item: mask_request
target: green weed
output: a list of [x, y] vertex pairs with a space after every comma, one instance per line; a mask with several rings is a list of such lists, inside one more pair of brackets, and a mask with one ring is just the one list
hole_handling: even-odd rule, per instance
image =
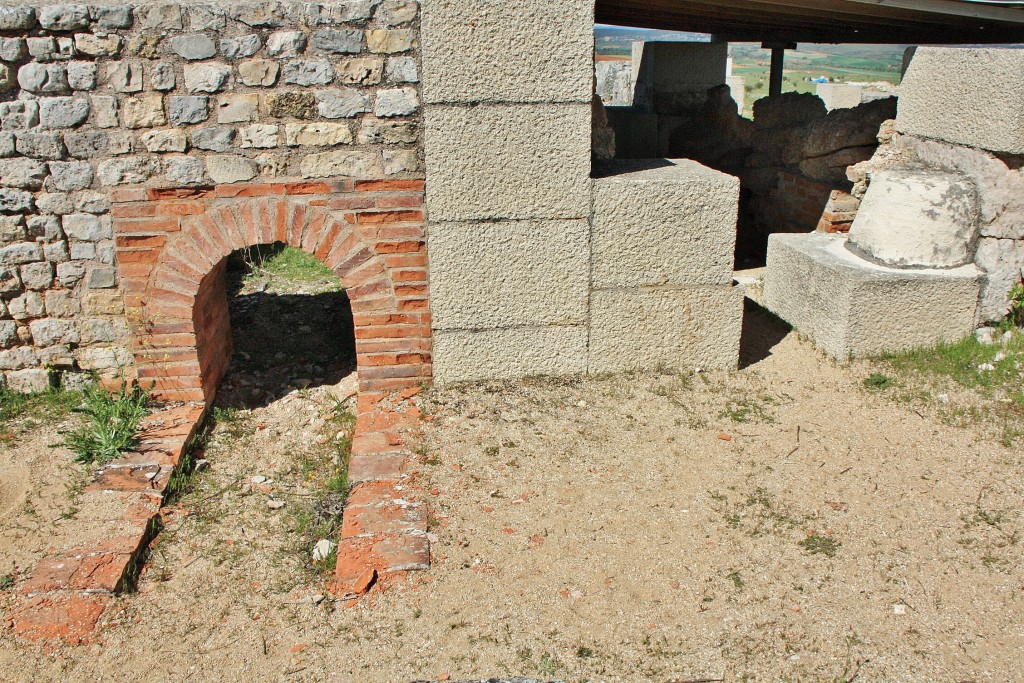
[[10, 589], [14, 586], [14, 579], [12, 575], [4, 575], [0, 577], [0, 590], [6, 591]]
[[894, 382], [892, 378], [885, 374], [876, 372], [865, 378], [863, 383], [866, 388], [873, 390], [883, 390], [888, 389], [893, 386]]
[[74, 410], [87, 416], [85, 424], [65, 434], [65, 445], [76, 454], [76, 461], [84, 463], [105, 463], [134, 448], [137, 444], [137, 431], [139, 423], [148, 413], [148, 394], [137, 385], [130, 388], [124, 383], [120, 391], [112, 394], [97, 385], [87, 388], [84, 393], [82, 406]]
[[823, 536], [814, 532], [798, 543], [808, 554], [822, 554], [830, 558], [834, 557], [842, 544], [831, 536]]

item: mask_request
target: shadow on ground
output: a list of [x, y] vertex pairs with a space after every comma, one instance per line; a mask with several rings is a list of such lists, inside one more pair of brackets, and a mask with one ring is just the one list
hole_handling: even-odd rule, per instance
[[739, 368], [743, 369], [751, 366], [771, 356], [774, 348], [792, 331], [792, 326], [749, 299], [744, 299], [744, 310], [740, 346], [740, 355]]

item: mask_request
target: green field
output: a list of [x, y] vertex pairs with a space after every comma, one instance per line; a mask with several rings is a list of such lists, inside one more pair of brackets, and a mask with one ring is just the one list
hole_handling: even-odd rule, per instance
[[[786, 51], [785, 69], [783, 90], [814, 93], [816, 85], [811, 79], [826, 77], [835, 82], [872, 82], [883, 81], [896, 84], [899, 80], [902, 57], [907, 45], [839, 45], [799, 44], [798, 49]], [[770, 51], [761, 49], [759, 43], [731, 43], [730, 50], [733, 60], [733, 73], [746, 79], [747, 101], [751, 102], [768, 94], [768, 80], [770, 65]], [[623, 57], [631, 55], [631, 45], [633, 40], [682, 40], [697, 41], [707, 38], [699, 34], [660, 32], [604, 26], [595, 28], [595, 42], [598, 55]]]

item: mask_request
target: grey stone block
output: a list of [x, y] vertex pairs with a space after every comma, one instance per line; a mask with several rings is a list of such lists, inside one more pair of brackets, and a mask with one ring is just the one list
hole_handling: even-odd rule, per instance
[[304, 86], [325, 85], [331, 83], [334, 77], [333, 69], [327, 60], [294, 60], [284, 64], [282, 70], [283, 79], [285, 83]]
[[63, 239], [64, 236], [61, 227], [60, 219], [56, 216], [48, 215], [46, 216], [30, 216], [26, 222], [26, 233], [29, 239], [38, 241], [41, 240], [47, 242]]
[[415, 83], [419, 81], [417, 60], [413, 57], [406, 57], [391, 57], [387, 59], [384, 74], [387, 81], [393, 83]]
[[645, 162], [618, 161], [598, 166], [602, 176], [593, 180], [593, 285], [598, 288], [670, 285], [729, 284], [732, 279], [739, 193], [739, 183], [735, 177], [712, 170], [690, 160], [653, 160]]
[[28, 6], [22, 5], [20, 6], [8, 6], [0, 7], [0, 30], [7, 30], [14, 31], [35, 28], [36, 14], [35, 9]]
[[53, 265], [48, 262], [37, 262], [28, 264], [21, 267], [21, 278], [23, 283], [26, 288], [34, 290], [44, 290], [50, 287], [53, 281]]
[[584, 218], [590, 214], [590, 149], [591, 105], [481, 105], [473, 108], [438, 106], [427, 107], [425, 114], [425, 150], [428, 169], [427, 198], [431, 219], [437, 221], [509, 218]]
[[60, 94], [67, 93], [70, 88], [65, 67], [58, 64], [44, 64], [36, 62], [31, 62], [21, 67], [18, 71], [18, 83], [24, 89], [37, 94]]
[[0, 160], [0, 184], [7, 187], [15, 187], [23, 189], [41, 189], [44, 180], [48, 174], [48, 170], [44, 162], [22, 157]]
[[248, 57], [254, 55], [262, 46], [262, 42], [258, 34], [250, 34], [233, 38], [220, 40], [219, 46], [221, 51], [225, 58], [231, 59]]
[[192, 135], [192, 143], [194, 147], [205, 150], [222, 152], [230, 150], [235, 135], [234, 129], [224, 126], [213, 126], [203, 128], [195, 131]]
[[116, 287], [116, 269], [111, 267], [97, 267], [90, 270], [88, 281], [88, 289], [104, 289]]
[[441, 386], [461, 382], [489, 379], [514, 379], [535, 375], [569, 375], [586, 373], [588, 329], [584, 326], [565, 327], [527, 327], [482, 331], [435, 331], [433, 338], [433, 370], [435, 383]]
[[180, 5], [175, 4], [147, 4], [135, 8], [136, 16], [142, 28], [161, 30], [181, 30], [183, 25]]
[[292, 57], [296, 56], [304, 51], [307, 43], [306, 35], [300, 31], [277, 31], [269, 35], [266, 42], [267, 55], [274, 57]]
[[92, 185], [93, 173], [91, 165], [84, 161], [63, 162], [55, 161], [48, 164], [51, 177], [52, 189], [64, 192], [87, 189]]
[[103, 131], [86, 130], [66, 133], [64, 139], [67, 150], [70, 156], [81, 159], [98, 157], [106, 154], [109, 147], [109, 141], [107, 133]]
[[113, 235], [110, 217], [99, 217], [92, 214], [80, 213], [74, 213], [63, 216], [62, 221], [62, 226], [65, 234], [72, 239], [85, 242], [93, 242], [105, 239], [111, 239]]
[[129, 93], [140, 92], [143, 88], [143, 76], [144, 72], [142, 64], [126, 61], [121, 61], [108, 64], [106, 70], [106, 83], [115, 91], [121, 93]]
[[854, 357], [874, 356], [882, 353], [930, 346], [941, 341], [958, 341], [973, 332], [982, 274], [973, 264], [953, 269], [895, 269], [871, 263], [852, 254], [846, 247], [846, 238], [813, 233], [804, 235], [774, 234], [769, 239], [763, 298], [768, 309], [792, 325], [825, 352], [841, 361]]
[[203, 122], [209, 118], [209, 98], [205, 96], [170, 96], [170, 114], [171, 124], [179, 126]]
[[632, 290], [598, 290], [591, 293], [591, 323], [588, 368], [589, 372], [614, 372], [663, 366], [679, 370], [694, 369], [735, 369], [738, 364], [743, 302], [743, 289], [726, 285]]
[[29, 213], [33, 211], [33, 193], [15, 189], [4, 188], [0, 190], [0, 214], [8, 214]]
[[122, 5], [118, 6], [97, 6], [91, 7], [90, 12], [92, 17], [100, 28], [112, 29], [123, 28], [130, 28], [132, 24], [132, 8], [129, 6]]
[[23, 369], [7, 373], [6, 378], [6, 385], [9, 390], [18, 393], [30, 394], [43, 392], [49, 390], [52, 385], [50, 374], [47, 370], [41, 369]]
[[224, 29], [226, 25], [226, 20], [224, 12], [221, 8], [208, 5], [198, 5], [194, 6], [189, 6], [188, 11], [190, 28], [194, 31], [218, 31]]
[[916, 50], [901, 83], [896, 129], [900, 132], [998, 152], [1024, 154], [1024, 119], [1019, 115], [1024, 108], [1024, 80], [1019, 76], [1024, 70], [1024, 52], [1016, 49], [986, 48], [949, 48], [921, 47]]
[[88, 26], [90, 16], [88, 6], [80, 4], [59, 4], [42, 7], [38, 13], [38, 20], [41, 27], [48, 30], [59, 31], [68, 31], [83, 28]]
[[217, 52], [216, 42], [207, 35], [200, 33], [191, 33], [174, 36], [166, 43], [171, 52], [187, 60], [195, 61], [213, 57]]
[[434, 327], [439, 330], [500, 328], [524, 326], [586, 324], [587, 310], [589, 243], [587, 221], [522, 221], [487, 223], [432, 223], [429, 239], [431, 278], [431, 305]]
[[38, 125], [38, 102], [33, 100], [26, 100], [0, 103], [0, 117], [4, 130], [26, 130]]
[[59, 160], [65, 157], [65, 148], [61, 134], [57, 132], [51, 132], [29, 133], [16, 133], [16, 148], [19, 153], [33, 158], [49, 160]]
[[56, 129], [72, 128], [84, 122], [88, 117], [90, 109], [89, 100], [84, 98], [66, 97], [50, 97], [40, 99], [40, 123], [43, 128]]
[[231, 68], [224, 64], [214, 63], [200, 63], [198, 64], [187, 64], [184, 68], [184, 78], [186, 89], [192, 93], [203, 92], [208, 93], [217, 92], [223, 89], [227, 83], [231, 72]]
[[357, 29], [320, 29], [313, 34], [312, 43], [313, 49], [322, 52], [337, 54], [355, 54], [360, 52], [362, 48], [363, 32]]
[[11, 62], [17, 61], [25, 55], [26, 51], [25, 39], [18, 37], [0, 37], [0, 60]]
[[419, 97], [415, 88], [411, 87], [392, 89], [381, 89], [377, 94], [374, 110], [375, 115], [382, 118], [411, 115], [419, 109]]
[[229, 183], [250, 180], [258, 174], [258, 168], [254, 162], [242, 156], [225, 154], [211, 156], [206, 158], [207, 173], [214, 182], [221, 183]]
[[[424, 99], [428, 103], [462, 103], [486, 101], [521, 102], [591, 102], [593, 84], [593, 2], [586, 0], [568, 0], [556, 3], [542, 0], [512, 3], [471, 0], [437, 0], [423, 4], [422, 26]], [[530, 77], [523, 78], [525, 67]]]
[[369, 97], [361, 91], [350, 88], [320, 90], [316, 94], [316, 105], [318, 113], [326, 118], [334, 119], [341, 118], [350, 118], [369, 111]]
[[39, 247], [36, 243], [24, 242], [26, 243], [17, 243], [0, 249], [0, 265], [5, 266], [19, 265], [42, 260], [42, 253]]
[[67, 63], [67, 69], [68, 83], [72, 90], [79, 91], [86, 91], [91, 90], [96, 87], [97, 81], [97, 68], [94, 62], [75, 61]]

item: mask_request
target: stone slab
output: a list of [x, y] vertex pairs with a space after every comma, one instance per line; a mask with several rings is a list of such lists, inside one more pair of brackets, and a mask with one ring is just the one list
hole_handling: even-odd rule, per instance
[[617, 161], [595, 167], [603, 176], [593, 181], [593, 242], [592, 281], [595, 288], [674, 285], [728, 285], [732, 279], [740, 182], [737, 178], [708, 168], [689, 160], [659, 160]]
[[423, 3], [422, 37], [423, 47], [423, 94], [427, 103], [510, 102], [568, 102], [589, 103], [592, 95], [594, 3], [587, 0], [567, 0], [556, 3], [540, 0], [529, 0], [511, 3], [491, 0], [433, 0]]
[[431, 106], [425, 113], [425, 143], [428, 209], [432, 221], [459, 221], [485, 219], [557, 218], [562, 219], [587, 218], [590, 211], [590, 148], [591, 108], [589, 104], [561, 105], [482, 105], [475, 107]]
[[481, 331], [455, 331], [435, 330], [433, 337], [433, 368], [435, 384], [440, 386], [463, 382], [490, 379], [516, 379], [533, 375], [568, 375], [585, 373], [587, 363], [587, 328], [583, 326], [553, 327], [527, 327]]
[[1020, 78], [1024, 70], [1024, 51], [1016, 49], [986, 48], [953, 48], [919, 47], [913, 55], [900, 86], [899, 109], [895, 128], [900, 132], [1003, 153], [1024, 154], [1024, 81]]
[[615, 372], [662, 367], [680, 370], [705, 369], [737, 369], [742, 317], [743, 291], [740, 287], [714, 286], [628, 290], [600, 290], [592, 293], [588, 371], [593, 372]]
[[896, 269], [875, 264], [860, 258], [847, 250], [845, 237], [813, 233], [809, 234], [775, 234], [769, 238], [764, 289], [766, 307], [808, 337], [823, 351], [841, 361], [849, 359], [930, 346], [942, 341], [958, 341], [973, 332], [980, 288], [981, 273], [973, 264], [954, 269]]
[[589, 280], [589, 230], [586, 220], [572, 221], [507, 221], [492, 223], [434, 223], [431, 227], [428, 244], [430, 254], [432, 319], [435, 329], [484, 329], [530, 325], [569, 325], [586, 323]]

